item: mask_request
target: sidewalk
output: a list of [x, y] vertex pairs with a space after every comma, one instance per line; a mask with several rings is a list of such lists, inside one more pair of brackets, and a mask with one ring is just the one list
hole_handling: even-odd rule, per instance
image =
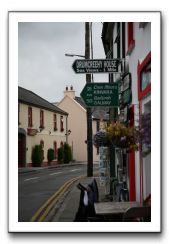
[[59, 222], [73, 222], [77, 211], [79, 206], [80, 195], [80, 191], [77, 187], [77, 185], [79, 182], [83, 185], [86, 186], [92, 182], [93, 178], [95, 178], [97, 182], [99, 194], [99, 201], [104, 201], [105, 199], [105, 188], [101, 186], [100, 185], [99, 178], [97, 177], [86, 177], [80, 180], [79, 180], [75, 183], [73, 185], [69, 190], [69, 191], [66, 195], [66, 196], [59, 205], [57, 204], [50, 215], [50, 220], [46, 220], [46, 221]]
[[65, 164], [57, 164], [52, 166], [38, 167], [28, 167], [18, 168], [18, 173], [21, 174], [35, 172], [35, 173], [41, 170], [56, 168], [62, 167], [66, 167], [71, 166], [69, 167], [79, 165], [86, 164], [86, 162], [71, 162], [73, 163]]

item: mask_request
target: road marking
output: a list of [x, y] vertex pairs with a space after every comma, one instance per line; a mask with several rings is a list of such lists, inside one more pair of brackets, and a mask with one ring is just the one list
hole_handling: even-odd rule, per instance
[[48, 215], [50, 211], [54, 208], [55, 205], [67, 190], [73, 183], [80, 179], [86, 177], [84, 176], [78, 176], [78, 177], [68, 180], [70, 181], [65, 182], [65, 184], [60, 187], [58, 191], [53, 194], [37, 211], [31, 219], [30, 221], [33, 222], [41, 222], [45, 221], [46, 216]]
[[56, 175], [62, 173], [61, 171], [59, 172], [57, 172], [49, 174], [50, 175]]
[[70, 170], [70, 172], [78, 171], [82, 169], [72, 169], [74, 170]]
[[24, 180], [24, 181], [28, 181], [33, 180], [40, 178], [41, 177], [36, 177], [32, 178], [29, 178]]

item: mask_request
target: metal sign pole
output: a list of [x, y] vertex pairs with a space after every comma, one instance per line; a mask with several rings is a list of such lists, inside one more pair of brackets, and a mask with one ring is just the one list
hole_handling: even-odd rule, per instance
[[[92, 129], [92, 115], [91, 108], [87, 108], [87, 160], [88, 158], [87, 167], [87, 176], [89, 177], [93, 176], [93, 151], [92, 134], [93, 136]], [[89, 22], [86, 22], [85, 25], [85, 59], [90, 59], [90, 37]], [[91, 74], [86, 74], [86, 83], [91, 83]]]

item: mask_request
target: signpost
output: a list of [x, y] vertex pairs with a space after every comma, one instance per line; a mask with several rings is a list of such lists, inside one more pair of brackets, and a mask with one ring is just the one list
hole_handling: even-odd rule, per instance
[[87, 83], [80, 94], [85, 103], [87, 107], [94, 107], [98, 106], [111, 107], [118, 107], [119, 105], [118, 83]]
[[98, 59], [100, 60], [92, 59], [88, 59], [90, 60], [85, 59], [79, 60], [81, 59], [76, 59], [78, 60], [75, 60], [72, 66], [72, 67], [76, 74], [77, 73], [81, 74], [86, 73], [119, 73], [119, 68], [120, 60], [118, 59]]

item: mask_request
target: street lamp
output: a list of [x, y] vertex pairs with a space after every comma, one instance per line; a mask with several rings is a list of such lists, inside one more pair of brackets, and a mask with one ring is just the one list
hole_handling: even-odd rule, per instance
[[[87, 114], [87, 175], [88, 177], [92, 177], [93, 175], [93, 152], [92, 131], [92, 113], [91, 108], [88, 107], [86, 110]], [[85, 56], [81, 55], [71, 54], [65, 54], [65, 56], [74, 57], [74, 56], [79, 57], [85, 58], [86, 59], [90, 59], [90, 29], [89, 22], [85, 22]], [[86, 74], [86, 83], [91, 83], [91, 74]]]
[[66, 52], [65, 56], [70, 57], [80, 57], [85, 58], [85, 56], [83, 55], [71, 54], [67, 54]]

